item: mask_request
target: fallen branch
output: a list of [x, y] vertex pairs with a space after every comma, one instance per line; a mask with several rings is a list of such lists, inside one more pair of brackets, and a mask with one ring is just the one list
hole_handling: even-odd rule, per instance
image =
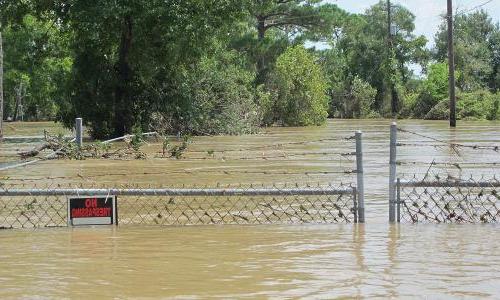
[[[103, 144], [107, 144], [113, 142], [122, 140], [129, 139], [136, 136], [137, 135], [123, 135], [125, 136], [115, 138], [102, 142]], [[156, 132], [149, 132], [147, 133], [143, 133], [142, 136], [149, 136], [158, 135], [158, 133]]]
[[18, 155], [22, 157], [21, 158], [25, 159], [29, 157], [34, 157], [36, 156], [42, 151], [50, 148], [50, 145], [47, 143], [45, 143], [32, 149], [27, 151], [19, 152]]

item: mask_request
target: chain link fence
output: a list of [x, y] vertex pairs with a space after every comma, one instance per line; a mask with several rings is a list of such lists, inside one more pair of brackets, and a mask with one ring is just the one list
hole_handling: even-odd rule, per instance
[[349, 186], [306, 186], [282, 187], [274, 186], [270, 187], [208, 188], [199, 189], [181, 188], [177, 189], [126, 187], [107, 189], [49, 187], [39, 188], [24, 188], [17, 186], [10, 187], [3, 185], [0, 190], [0, 229], [19, 228], [60, 227], [68, 225], [68, 196], [78, 196], [117, 195], [117, 203], [118, 225], [199, 225], [222, 224], [290, 224], [313, 223], [357, 223], [360, 212], [365, 208], [358, 206], [356, 188]]
[[458, 141], [455, 136], [448, 137], [449, 132], [442, 133], [438, 136], [429, 136], [422, 132], [414, 132], [398, 127], [394, 122], [391, 126], [389, 195], [389, 222], [427, 223], [497, 223], [500, 218], [500, 202], [498, 192], [500, 182], [497, 178], [499, 174], [499, 146], [491, 144], [487, 141], [475, 144]]
[[472, 178], [464, 180], [448, 180], [422, 181], [414, 179], [412, 180], [397, 180], [397, 200], [396, 204], [397, 222], [422, 223], [497, 223], [500, 219], [500, 196], [499, 192], [500, 185], [500, 181], [495, 178], [488, 180], [477, 181]]

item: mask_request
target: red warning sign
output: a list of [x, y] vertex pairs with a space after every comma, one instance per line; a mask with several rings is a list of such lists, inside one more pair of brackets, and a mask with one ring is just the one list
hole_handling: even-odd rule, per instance
[[69, 225], [77, 226], [78, 225], [107, 225], [116, 224], [116, 196], [94, 196], [92, 197], [72, 197], [68, 198], [68, 215]]

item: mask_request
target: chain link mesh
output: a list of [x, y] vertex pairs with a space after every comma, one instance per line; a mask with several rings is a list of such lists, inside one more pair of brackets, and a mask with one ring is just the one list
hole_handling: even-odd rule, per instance
[[500, 221], [500, 196], [498, 192], [500, 187], [500, 181], [495, 178], [487, 180], [475, 180], [472, 178], [449, 181], [435, 181], [427, 182], [415, 180], [415, 179], [401, 182], [398, 187], [398, 218], [401, 222], [420, 223], [496, 223]]
[[[265, 190], [274, 191], [274, 195], [256, 195], [254, 187], [239, 188], [239, 192], [232, 195], [214, 195], [190, 196], [190, 192], [183, 195], [182, 190], [174, 195], [145, 195], [138, 186], [133, 188], [135, 192], [117, 196], [117, 207], [118, 221], [120, 225], [198, 225], [221, 224], [289, 224], [312, 223], [348, 223], [357, 222], [357, 207], [355, 190], [349, 186], [320, 186], [313, 188], [313, 192], [306, 195], [292, 194], [286, 190], [274, 186]], [[17, 228], [58, 227], [67, 226], [67, 197], [83, 193], [83, 189], [75, 189], [73, 194], [41, 196], [40, 191], [46, 192], [50, 189], [61, 189], [61, 186], [51, 186], [44, 190], [37, 186], [37, 190], [24, 188], [24, 191], [33, 191], [28, 195], [18, 195], [8, 192], [21, 187], [17, 186], [9, 187], [3, 185], [0, 190], [4, 193], [0, 198], [0, 228]], [[208, 191], [211, 189], [196, 189], [200, 191]], [[301, 187], [295, 186], [296, 190], [300, 191]], [[121, 185], [120, 189], [128, 188]], [[310, 186], [303, 188], [311, 190]]]

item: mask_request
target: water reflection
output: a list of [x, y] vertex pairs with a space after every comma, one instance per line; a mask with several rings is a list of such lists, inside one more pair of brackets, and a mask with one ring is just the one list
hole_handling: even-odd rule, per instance
[[25, 231], [6, 231], [1, 233], [0, 256], [2, 263], [0, 270], [0, 297], [34, 297], [38, 295], [61, 297], [69, 295], [76, 297], [202, 297], [244, 298], [267, 297], [300, 297], [313, 299], [339, 297], [403, 297], [416, 296], [462, 297], [499, 296], [500, 239], [497, 226], [462, 226], [456, 225], [394, 226], [372, 224], [355, 226], [244, 226], [169, 228], [86, 228], [55, 230], [41, 230], [34, 233]]

